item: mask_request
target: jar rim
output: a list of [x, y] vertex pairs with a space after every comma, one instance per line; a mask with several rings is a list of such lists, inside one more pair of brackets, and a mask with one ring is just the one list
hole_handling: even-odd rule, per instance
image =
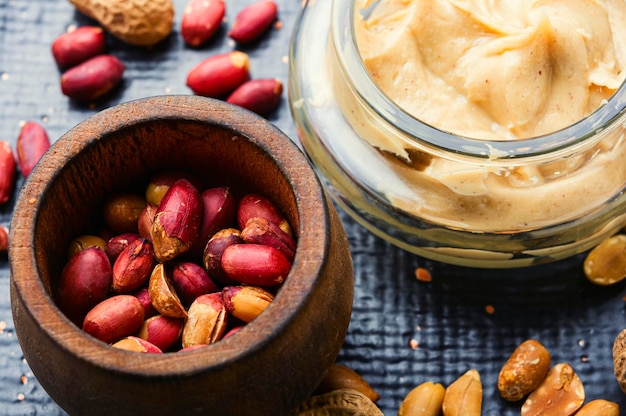
[[[450, 152], [466, 156], [487, 159], [506, 159], [533, 157], [573, 147], [592, 138], [613, 124], [619, 122], [626, 113], [626, 79], [606, 102], [593, 112], [577, 122], [566, 127], [544, 135], [516, 140], [489, 140], [467, 137], [445, 131], [420, 120], [393, 102], [378, 86], [369, 73], [358, 50], [355, 31], [356, 0], [332, 0], [331, 27], [331, 37], [336, 49], [339, 66], [344, 76], [349, 73], [349, 79], [355, 94], [386, 122], [421, 144], [445, 152]], [[373, 7], [379, 0], [375, 0], [369, 7]]]

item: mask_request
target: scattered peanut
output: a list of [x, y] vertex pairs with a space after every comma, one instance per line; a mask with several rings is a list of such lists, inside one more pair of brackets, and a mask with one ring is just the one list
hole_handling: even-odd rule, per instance
[[226, 53], [210, 56], [191, 69], [187, 75], [186, 84], [195, 94], [215, 98], [225, 98], [230, 94], [238, 87], [250, 79], [249, 68], [249, 58], [246, 53], [239, 51], [233, 51]]
[[14, 154], [8, 142], [0, 140], [0, 204], [6, 203], [12, 195], [16, 174], [16, 163]]
[[9, 239], [9, 232], [7, 228], [1, 225], [0, 226], [0, 256], [4, 256], [8, 253]]
[[529, 394], [541, 384], [550, 368], [551, 356], [547, 349], [540, 343], [535, 340], [527, 340], [520, 344], [505, 363], [500, 371], [497, 384], [499, 392], [504, 399], [510, 401], [517, 401]]
[[190, 0], [184, 10], [181, 25], [181, 34], [185, 43], [193, 47], [198, 47], [210, 40], [220, 27], [224, 18], [226, 6], [224, 0]]
[[584, 274], [589, 281], [595, 284], [604, 286], [614, 284], [619, 282], [626, 278], [626, 235], [622, 234], [617, 234], [605, 240], [590, 251], [585, 260], [583, 266]]
[[245, 7], [237, 14], [233, 23], [229, 36], [238, 43], [249, 43], [256, 40], [271, 27], [272, 23], [276, 20], [278, 12], [278, 8], [276, 4], [273, 0], [260, 0]]
[[482, 395], [483, 397], [482, 385], [478, 371], [474, 369], [469, 370], [446, 388], [442, 404], [443, 416], [480, 416], [482, 409]]
[[119, 39], [132, 45], [145, 46], [152, 46], [166, 38], [172, 32], [174, 17], [174, 6], [171, 0], [70, 0], [77, 10], [87, 16], [96, 20], [110, 33]]
[[125, 69], [125, 65], [117, 58], [111, 55], [106, 54], [102, 54], [87, 60], [71, 68], [61, 75], [60, 81], [62, 93], [71, 98], [80, 101], [90, 101], [95, 100], [105, 95], [121, 82]]
[[279, 104], [282, 96], [283, 86], [279, 79], [268, 79], [253, 79], [243, 83], [234, 91], [229, 95], [226, 101], [254, 112], [266, 118]]
[[106, 47], [104, 31], [101, 27], [93, 26], [83, 26], [69, 32], [62, 34], [53, 41], [51, 48], [53, 56], [58, 66], [62, 68], [68, 68], [74, 66], [100, 54], [104, 53]]
[[401, 404], [398, 412], [398, 416], [438, 416], [441, 414], [445, 389], [441, 384], [428, 381], [417, 386], [406, 395]]
[[583, 405], [585, 398], [584, 386], [572, 367], [566, 363], [558, 363], [551, 368], [546, 377], [538, 387], [528, 396], [521, 409], [521, 416], [568, 416], [573, 414]]
[[50, 141], [47, 133], [41, 125], [33, 121], [29, 121], [23, 125], [18, 136], [16, 146], [17, 159], [19, 168], [23, 176], [27, 177], [43, 155], [50, 147]]

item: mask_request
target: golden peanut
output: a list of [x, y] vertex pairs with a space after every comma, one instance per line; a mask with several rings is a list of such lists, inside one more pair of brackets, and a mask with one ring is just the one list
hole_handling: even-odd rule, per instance
[[626, 235], [622, 234], [617, 234], [605, 240], [588, 253], [583, 265], [583, 269], [586, 277], [591, 283], [604, 286], [614, 284], [623, 280], [626, 276]]
[[443, 401], [445, 392], [445, 388], [441, 384], [428, 381], [419, 385], [413, 389], [406, 395], [401, 404], [398, 412], [398, 416], [438, 416], [441, 414]]
[[521, 416], [567, 416], [572, 415], [581, 407], [584, 402], [585, 396], [584, 386], [572, 367], [566, 363], [559, 363], [551, 368], [543, 382], [528, 396], [521, 409]]
[[499, 374], [497, 384], [499, 392], [504, 399], [510, 401], [516, 401], [520, 400], [531, 392], [541, 384], [550, 368], [551, 356], [547, 349], [540, 343], [535, 340], [527, 340], [518, 346], [503, 366]]
[[373, 402], [377, 402], [381, 397], [362, 376], [352, 369], [343, 365], [335, 363], [330, 367], [314, 393], [317, 394], [322, 394], [337, 390], [352, 390], [357, 391], [364, 395]]
[[478, 371], [474, 369], [469, 370], [446, 388], [442, 404], [443, 416], [480, 416], [482, 409], [482, 385]]
[[580, 409], [575, 415], [578, 416], [620, 416], [620, 409], [617, 403], [601, 399], [597, 399], [589, 402]]

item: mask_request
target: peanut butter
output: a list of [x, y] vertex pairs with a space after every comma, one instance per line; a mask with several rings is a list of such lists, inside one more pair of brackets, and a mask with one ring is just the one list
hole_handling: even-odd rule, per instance
[[580, 120], [595, 110], [612, 95], [625, 79], [626, 62], [626, 2], [622, 0], [525, 0], [497, 2], [484, 0], [377, 0], [358, 0], [362, 11], [371, 7], [369, 15], [359, 15], [355, 26], [358, 47], [365, 64], [378, 86], [398, 105], [425, 123], [461, 136], [492, 140], [511, 140], [533, 137], [556, 131]]
[[[626, 72], [626, 0], [523, 0], [504, 2], [481, 0], [357, 0], [355, 23], [356, 41], [365, 66], [380, 89], [401, 108], [427, 124], [459, 136], [484, 140], [521, 140], [554, 132], [582, 120], [607, 102], [624, 81]], [[354, 130], [370, 144], [385, 154], [395, 178], [389, 179], [385, 194], [394, 206], [433, 222], [480, 232], [510, 232], [537, 229], [583, 216], [621, 191], [626, 183], [626, 127], [619, 124], [602, 133], [604, 139], [562, 158], [551, 156], [525, 165], [500, 163], [474, 163], [431, 155], [417, 168], [411, 155], [422, 154], [424, 149], [378, 121], [354, 101], [355, 97], [333, 72], [335, 97]], [[403, 186], [393, 186], [399, 178]]]

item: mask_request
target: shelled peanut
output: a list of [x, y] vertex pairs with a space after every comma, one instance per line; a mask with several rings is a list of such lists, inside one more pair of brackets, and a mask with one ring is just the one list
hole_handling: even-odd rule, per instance
[[108, 237], [89, 234], [79, 236], [71, 242], [67, 250], [69, 259], [62, 271], [55, 290], [56, 303], [66, 316], [90, 335], [113, 346], [134, 351], [155, 352], [186, 350], [215, 343], [252, 321], [268, 307], [290, 271], [296, 250], [296, 243], [289, 223], [273, 203], [261, 194], [247, 193], [237, 197], [228, 185], [203, 189], [198, 180], [189, 174], [177, 172], [165, 172], [154, 175], [144, 194], [120, 193], [111, 196], [104, 202], [103, 219]]

